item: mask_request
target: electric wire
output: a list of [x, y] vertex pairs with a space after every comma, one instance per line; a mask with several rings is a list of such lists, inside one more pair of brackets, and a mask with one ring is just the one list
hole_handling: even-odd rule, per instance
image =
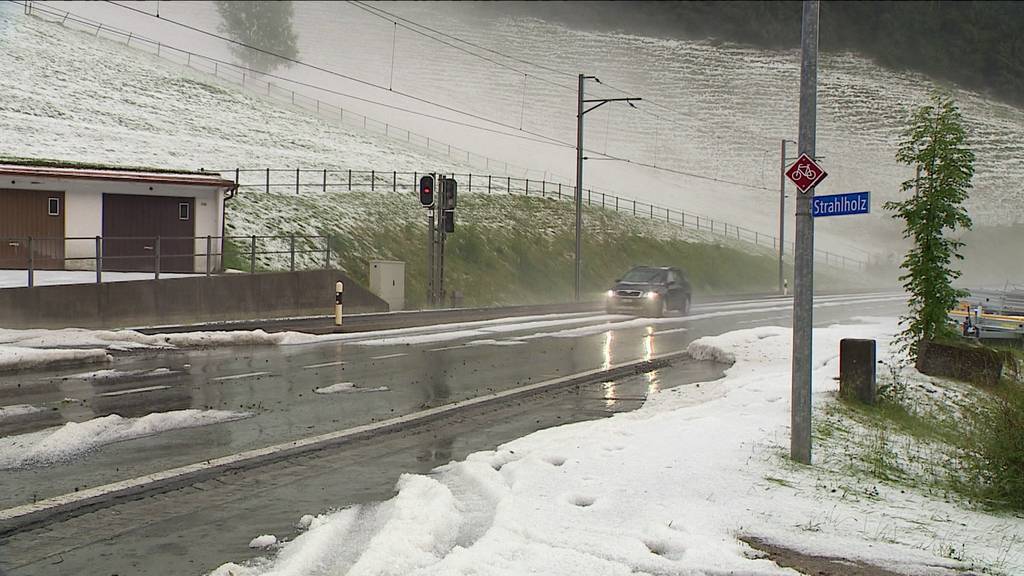
[[[567, 146], [573, 146], [571, 144], [543, 134], [527, 130], [519, 130], [516, 126], [452, 107], [401, 91], [390, 89], [385, 86], [294, 58], [286, 56], [264, 49], [179, 21], [163, 17], [159, 19], [192, 31], [271, 56], [278, 58], [284, 61], [357, 83], [361, 84], [451, 112], [513, 130], [518, 131], [559, 144]], [[105, 0], [110, 4], [120, 8], [152, 17], [157, 16], [146, 11], [111, 0]]]

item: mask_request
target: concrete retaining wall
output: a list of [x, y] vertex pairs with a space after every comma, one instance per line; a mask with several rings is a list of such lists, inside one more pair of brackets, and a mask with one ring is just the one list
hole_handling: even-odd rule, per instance
[[1009, 365], [1015, 367], [1013, 358], [1007, 352], [984, 347], [968, 346], [957, 346], [924, 341], [920, 347], [916, 367], [923, 374], [942, 377], [950, 377], [980, 385], [993, 386], [998, 384], [1004, 373], [1004, 366]]
[[388, 305], [339, 270], [310, 271], [250, 274], [230, 274], [201, 277], [107, 283], [0, 289], [0, 328], [60, 328], [64, 327], [109, 328], [312, 315], [333, 314], [336, 281], [345, 282], [345, 313], [379, 312], [388, 311]]

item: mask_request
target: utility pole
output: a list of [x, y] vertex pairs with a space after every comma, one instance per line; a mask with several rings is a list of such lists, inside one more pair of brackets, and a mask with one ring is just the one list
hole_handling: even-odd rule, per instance
[[579, 73], [578, 80], [578, 105], [577, 128], [575, 208], [575, 240], [574, 279], [574, 301], [580, 302], [581, 280], [581, 244], [582, 222], [582, 192], [583, 170], [583, 123], [584, 81], [587, 77]]
[[[791, 430], [791, 459], [806, 464], [811, 464], [811, 403], [813, 296], [813, 230], [812, 203], [814, 192], [813, 186], [804, 193], [798, 193], [796, 200], [796, 212], [793, 327]], [[816, 92], [819, 4], [818, 0], [803, 0], [801, 34], [801, 66], [799, 132], [799, 153], [814, 159], [816, 143]]]
[[[632, 102], [643, 100], [639, 97], [584, 99], [584, 81], [591, 78], [600, 84], [598, 77], [579, 74], [578, 80], [577, 147], [575, 209], [575, 264], [574, 287], [574, 301], [579, 302], [581, 295], [581, 252], [582, 218], [583, 178], [583, 119], [585, 114], [609, 102], [625, 102], [635, 108]], [[583, 106], [588, 103], [595, 104], [585, 110]]]

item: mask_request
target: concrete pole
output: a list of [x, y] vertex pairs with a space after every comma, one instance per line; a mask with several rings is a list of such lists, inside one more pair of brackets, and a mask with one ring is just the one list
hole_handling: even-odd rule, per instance
[[[796, 202], [796, 241], [794, 283], [791, 426], [791, 459], [806, 464], [811, 464], [811, 401], [813, 298], [813, 257], [814, 253], [812, 203], [814, 188], [798, 195]], [[814, 159], [816, 143], [816, 90], [819, 4], [818, 0], [804, 0], [802, 13], [800, 106], [799, 121], [799, 152]]]
[[581, 249], [583, 174], [583, 126], [584, 74], [578, 74], [578, 96], [576, 176], [575, 211], [575, 264], [574, 287], [574, 301], [579, 302], [581, 290]]

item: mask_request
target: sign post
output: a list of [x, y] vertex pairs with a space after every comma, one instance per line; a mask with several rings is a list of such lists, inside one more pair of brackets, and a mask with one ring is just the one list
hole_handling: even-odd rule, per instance
[[813, 298], [813, 225], [812, 208], [813, 188], [825, 178], [826, 174], [814, 161], [816, 142], [816, 93], [819, 5], [818, 0], [804, 0], [802, 4], [801, 37], [801, 69], [799, 115], [799, 159], [787, 172], [787, 176], [796, 184], [799, 191], [796, 200], [796, 218], [794, 272], [791, 431], [791, 459], [804, 464], [811, 464], [811, 401]]

